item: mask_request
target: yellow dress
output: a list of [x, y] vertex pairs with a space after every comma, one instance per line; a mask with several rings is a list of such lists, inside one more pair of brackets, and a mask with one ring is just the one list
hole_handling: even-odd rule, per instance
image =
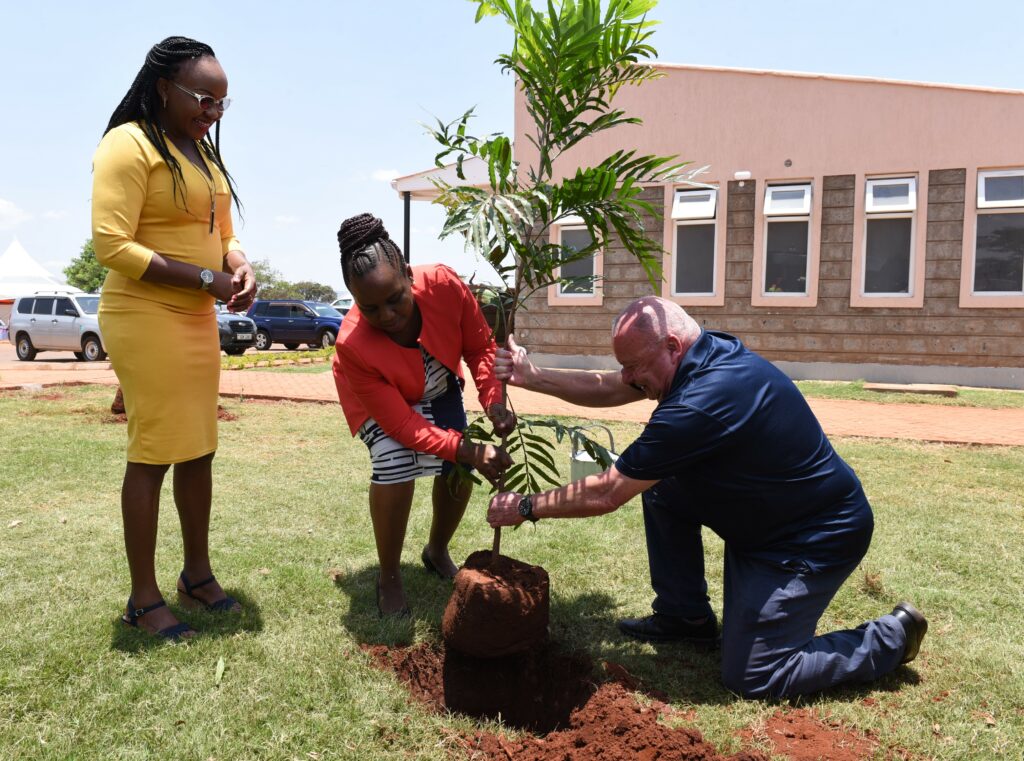
[[[138, 125], [130, 122], [106, 133], [95, 154], [92, 205], [93, 242], [98, 262], [110, 269], [102, 290], [99, 312], [100, 332], [123, 391], [128, 423], [128, 462], [166, 464], [189, 461], [217, 450], [217, 407], [220, 365], [219, 341], [213, 296], [197, 287], [192, 289], [140, 281], [155, 251], [165, 257], [220, 271], [226, 252], [240, 248], [231, 223], [229, 186], [212, 162], [206, 162], [214, 179], [208, 178], [168, 141], [169, 149], [181, 165], [185, 181], [175, 197], [170, 169]], [[210, 232], [211, 192], [216, 193], [214, 226]]]

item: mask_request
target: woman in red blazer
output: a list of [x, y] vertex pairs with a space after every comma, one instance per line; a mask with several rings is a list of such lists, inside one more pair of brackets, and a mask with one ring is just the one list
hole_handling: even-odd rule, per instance
[[409, 266], [379, 220], [367, 213], [344, 220], [338, 233], [344, 282], [354, 297], [354, 306], [341, 325], [333, 368], [339, 398], [352, 434], [358, 434], [369, 449], [372, 465], [369, 504], [381, 570], [377, 587], [377, 604], [380, 615], [410, 615], [398, 568], [417, 477], [433, 476], [433, 513], [429, 539], [420, 556], [426, 570], [448, 579], [458, 571], [449, 554], [448, 545], [460, 522], [471, 492], [471, 483], [454, 491], [445, 478], [456, 461], [475, 468], [492, 482], [513, 462], [503, 448], [464, 440], [463, 433], [467, 423], [462, 401], [462, 359], [472, 371], [480, 400], [498, 435], [512, 431], [516, 419], [503, 403], [501, 385], [494, 375], [495, 342], [473, 295], [452, 270], [444, 265]]

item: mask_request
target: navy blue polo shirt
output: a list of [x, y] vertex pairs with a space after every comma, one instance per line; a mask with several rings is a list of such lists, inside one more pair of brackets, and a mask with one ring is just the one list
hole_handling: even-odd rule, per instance
[[623, 452], [615, 466], [627, 477], [642, 480], [679, 479], [688, 504], [678, 506], [739, 550], [777, 550], [781, 556], [799, 555], [811, 561], [819, 557], [825, 563], [866, 550], [872, 527], [871, 511], [858, 478], [831, 445], [805, 399], [790, 379], [771, 363], [745, 348], [735, 336], [706, 330], [681, 360], [672, 384], [638, 439]]

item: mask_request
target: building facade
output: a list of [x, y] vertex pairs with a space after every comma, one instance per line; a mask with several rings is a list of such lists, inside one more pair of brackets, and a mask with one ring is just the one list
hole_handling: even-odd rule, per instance
[[[1024, 118], [1024, 92], [844, 77], [659, 64], [663, 78], [617, 94], [616, 105], [644, 123], [605, 132], [558, 158], [555, 172], [595, 164], [620, 147], [646, 154], [673, 155], [709, 168], [698, 186], [683, 183], [647, 186], [645, 197], [664, 214], [643, 220], [644, 228], [661, 242], [665, 253], [659, 294], [679, 302], [704, 326], [732, 333], [795, 378], [925, 382], [1024, 388], [1024, 146], [1019, 137]], [[568, 275], [584, 279], [534, 295], [518, 318], [517, 335], [540, 363], [563, 367], [615, 367], [610, 340], [611, 321], [630, 300], [653, 291], [641, 266], [611, 240], [592, 261], [574, 263]], [[533, 125], [517, 93], [515, 135], [517, 161], [528, 166], [534, 157], [527, 135]], [[551, 238], [572, 245], [588, 232], [572, 222], [551, 229]]]

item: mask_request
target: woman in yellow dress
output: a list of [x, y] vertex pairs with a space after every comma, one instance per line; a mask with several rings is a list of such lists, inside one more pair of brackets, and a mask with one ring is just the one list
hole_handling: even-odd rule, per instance
[[219, 121], [229, 104], [226, 75], [209, 46], [187, 38], [171, 36], [152, 48], [125, 98], [114, 112], [94, 158], [93, 239], [98, 261], [110, 269], [102, 290], [99, 314], [101, 330], [123, 392], [128, 421], [127, 465], [120, 497], [132, 591], [122, 620], [126, 624], [174, 641], [196, 634], [167, 608], [156, 580], [154, 564], [160, 489], [167, 469], [173, 464], [173, 492], [183, 534], [184, 566], [178, 581], [178, 595], [184, 606], [238, 612], [239, 603], [227, 596], [212, 574], [208, 546], [212, 485], [211, 464], [216, 449], [220, 350], [214, 307], [215, 298], [226, 302], [232, 311], [244, 311], [252, 302], [256, 287], [253, 272], [234, 235], [230, 207], [237, 196], [219, 151]]

